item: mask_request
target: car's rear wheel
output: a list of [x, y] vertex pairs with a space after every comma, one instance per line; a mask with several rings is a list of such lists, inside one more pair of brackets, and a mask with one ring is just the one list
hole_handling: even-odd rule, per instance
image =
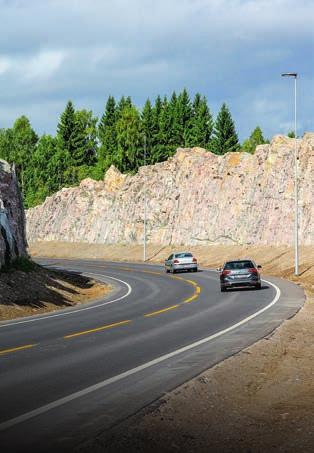
[[261, 283], [259, 283], [254, 287], [258, 290], [262, 289], [261, 288]]
[[198, 272], [198, 268], [195, 268], [194, 267], [193, 272]]
[[226, 287], [222, 285], [221, 286], [221, 292], [226, 292]]
[[167, 273], [171, 272], [170, 271], [170, 270], [166, 268], [165, 271]]

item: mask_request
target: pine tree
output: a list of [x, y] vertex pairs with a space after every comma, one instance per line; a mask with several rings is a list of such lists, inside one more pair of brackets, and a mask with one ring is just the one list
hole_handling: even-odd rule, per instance
[[237, 135], [233, 121], [229, 110], [226, 104], [224, 103], [221, 108], [216, 119], [214, 127], [213, 138], [211, 146], [211, 150], [215, 153], [221, 155], [230, 152], [239, 151], [239, 144]]
[[258, 125], [253, 131], [248, 139], [243, 142], [242, 149], [244, 151], [253, 154], [255, 151], [257, 146], [266, 143], [265, 138], [264, 140], [263, 134], [261, 129]]
[[202, 147], [208, 149], [210, 145], [210, 142], [213, 129], [213, 119], [208, 107], [206, 98], [201, 96], [197, 93], [195, 96], [193, 104], [193, 112], [189, 127], [186, 131], [185, 140], [186, 146], [192, 147], [197, 146]]
[[109, 96], [106, 105], [104, 114], [101, 119], [98, 129], [98, 136], [100, 143], [98, 158], [98, 164], [102, 171], [106, 171], [110, 166], [113, 162], [113, 157], [117, 150], [116, 122], [117, 120], [117, 112], [115, 100], [113, 96]]

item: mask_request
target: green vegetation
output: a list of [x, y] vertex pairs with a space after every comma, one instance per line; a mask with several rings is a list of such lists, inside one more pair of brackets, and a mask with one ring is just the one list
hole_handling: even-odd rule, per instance
[[224, 103], [221, 108], [218, 114], [215, 124], [213, 133], [212, 148], [213, 152], [220, 155], [229, 152], [235, 151], [239, 151], [240, 146], [233, 121], [229, 110], [226, 104]]
[[245, 140], [242, 145], [242, 150], [249, 153], [253, 154], [256, 150], [256, 146], [263, 144], [268, 143], [268, 141], [264, 139], [263, 134], [261, 129], [258, 125], [253, 131], [248, 139]]
[[[113, 164], [122, 172], [135, 173], [144, 162], [144, 136], [146, 143], [146, 164], [152, 164], [164, 161], [173, 155], [177, 147], [192, 147], [199, 146], [218, 154], [241, 150], [232, 116], [227, 106], [223, 104], [215, 122], [206, 99], [198, 93], [191, 99], [186, 89], [180, 93], [173, 93], [170, 98], [157, 96], [154, 102], [148, 99], [141, 111], [134, 106], [130, 97], [122, 97], [117, 103], [112, 95], [107, 100], [103, 114], [99, 120], [88, 110], [77, 110], [70, 100], [60, 117], [55, 137], [46, 134], [38, 137], [27, 118], [22, 116], [16, 120], [12, 128], [0, 129], [0, 157], [11, 163], [15, 162], [18, 176], [26, 207], [31, 207], [40, 203], [48, 196], [65, 186], [74, 186], [87, 176], [97, 180], [103, 178], [104, 172]], [[256, 144], [264, 142], [262, 131], [257, 127], [250, 137], [243, 145], [243, 151], [254, 152]]]

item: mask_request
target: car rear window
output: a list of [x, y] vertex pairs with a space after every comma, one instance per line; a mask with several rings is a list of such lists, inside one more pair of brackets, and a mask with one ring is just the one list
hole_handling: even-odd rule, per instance
[[224, 269], [231, 270], [237, 270], [242, 269], [253, 268], [255, 267], [251, 260], [244, 260], [242, 261], [237, 261], [227, 262], [224, 267]]
[[194, 256], [190, 253], [179, 253], [174, 256], [177, 258], [187, 258], [192, 257]]

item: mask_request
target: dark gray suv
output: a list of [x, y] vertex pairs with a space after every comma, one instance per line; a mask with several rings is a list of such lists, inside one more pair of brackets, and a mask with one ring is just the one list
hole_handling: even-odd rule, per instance
[[260, 265], [256, 265], [253, 260], [246, 259], [244, 260], [238, 260], [228, 261], [224, 264], [223, 268], [219, 269], [220, 273], [220, 278], [221, 292], [225, 292], [227, 288], [240, 287], [254, 287], [257, 289], [261, 289], [261, 279], [259, 271], [261, 267]]

